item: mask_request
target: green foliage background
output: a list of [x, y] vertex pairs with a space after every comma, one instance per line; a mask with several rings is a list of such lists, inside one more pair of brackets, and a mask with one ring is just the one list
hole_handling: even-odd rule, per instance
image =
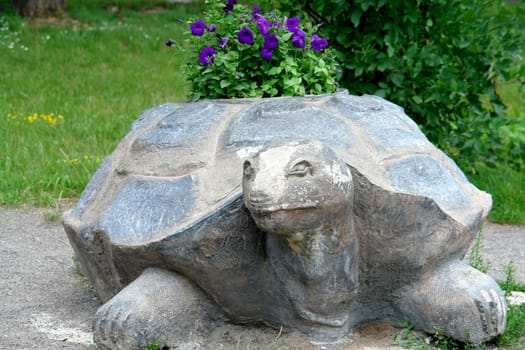
[[[523, 55], [525, 44], [525, 25], [515, 14], [525, 10], [525, 4], [507, 4], [495, 1], [473, 0], [388, 1], [384, 0], [284, 0], [279, 2], [280, 9], [294, 15], [300, 12], [321, 25], [321, 33], [330, 38], [330, 43], [336, 48], [342, 69], [339, 83], [353, 94], [374, 94], [384, 97], [405, 108], [406, 112], [422, 127], [429, 139], [455, 159], [464, 170], [473, 169], [475, 161], [491, 165], [508, 165], [517, 170], [525, 169], [525, 115], [514, 117], [508, 114], [498, 91], [500, 80], [511, 81], [522, 89], [525, 81], [525, 67]], [[265, 6], [275, 6], [276, 2], [266, 1]]]
[[[187, 100], [188, 91], [182, 67], [190, 55], [184, 39], [188, 19], [201, 15], [207, 9], [202, 0], [188, 4], [175, 4], [160, 0], [68, 0], [68, 15], [64, 18], [41, 20], [21, 19], [13, 9], [3, 9], [0, 18], [0, 137], [0, 205], [18, 205], [22, 204], [55, 205], [60, 199], [78, 196], [103, 158], [109, 154], [127, 132], [130, 124], [144, 110], [161, 103]], [[472, 47], [457, 51], [466, 57], [454, 58], [457, 71], [450, 72], [444, 61], [438, 70], [418, 55], [406, 53], [412, 45], [423, 51], [427, 46], [437, 50], [438, 38], [442, 44], [457, 37], [454, 23], [437, 31], [429, 29], [428, 39], [410, 42], [403, 20], [388, 12], [392, 6], [412, 6], [395, 13], [411, 12], [423, 4], [414, 2], [373, 3], [375, 7], [362, 8], [364, 0], [345, 8], [346, 2], [312, 0], [312, 2], [283, 0], [279, 2], [267, 1], [261, 8], [267, 13], [281, 2], [294, 15], [301, 15], [301, 24], [306, 24], [305, 9], [314, 15], [313, 8], [326, 14], [319, 35], [325, 38], [327, 29], [334, 30], [329, 39], [333, 47], [338, 49], [345, 73], [337, 78], [354, 94], [379, 93], [406, 108], [409, 115], [416, 119], [433, 140], [441, 139], [439, 146], [455, 158], [475, 185], [493, 195], [494, 205], [488, 219], [501, 222], [525, 223], [525, 173], [523, 165], [523, 139], [525, 135], [525, 92], [523, 88], [525, 45], [525, 3], [486, 3], [479, 9], [471, 9], [477, 2], [467, 1], [462, 5], [481, 16], [464, 17], [477, 21], [488, 18], [490, 23], [481, 23], [479, 28], [493, 28], [491, 33], [481, 32], [481, 36], [493, 40], [475, 43], [502, 53], [490, 81], [484, 70], [463, 66]], [[385, 36], [398, 32], [390, 68], [380, 71], [374, 64], [388, 59]], [[54, 113], [64, 115], [64, 120], [53, 126], [43, 120], [31, 123], [28, 116]], [[473, 86], [462, 70], [470, 72], [483, 85], [467, 96], [463, 86]], [[435, 71], [456, 77], [457, 92], [448, 91], [453, 81], [434, 77]], [[451, 94], [462, 97], [459, 104], [466, 117], [456, 112], [454, 103], [446, 104]], [[173, 38], [183, 50], [168, 49], [163, 42]], [[357, 29], [349, 18], [354, 10], [361, 13]], [[490, 91], [493, 99], [504, 98], [505, 114], [499, 100], [496, 109], [490, 102]], [[445, 124], [434, 127], [430, 122], [436, 115], [443, 118]], [[443, 91], [436, 101], [425, 102], [433, 91]], [[445, 11], [439, 23], [457, 20]], [[484, 53], [470, 59], [490, 61], [490, 55]], [[402, 74], [401, 87], [394, 85], [395, 73]], [[419, 63], [422, 69], [414, 78], [409, 74]], [[347, 68], [353, 62], [360, 64], [361, 70]], [[364, 80], [369, 77], [385, 77], [378, 82]], [[382, 21], [362, 18], [381, 15]], [[390, 17], [398, 27], [386, 26]], [[0, 11], [10, 1], [0, 0]], [[396, 94], [406, 99], [407, 103], [394, 99]], [[476, 29], [476, 25], [465, 23], [465, 28]], [[345, 49], [345, 40], [356, 43]], [[358, 41], [366, 39], [371, 49]], [[418, 96], [424, 101], [418, 104], [413, 96]], [[417, 116], [413, 106], [422, 109]], [[381, 26], [389, 29], [374, 33]], [[410, 58], [414, 64], [402, 63]], [[371, 21], [376, 27], [366, 26]], [[344, 31], [338, 37], [339, 27]], [[440, 2], [430, 1], [427, 6]], [[405, 85], [409, 92], [403, 93]], [[420, 19], [416, 23], [427, 23]], [[381, 88], [385, 84], [390, 90]]]

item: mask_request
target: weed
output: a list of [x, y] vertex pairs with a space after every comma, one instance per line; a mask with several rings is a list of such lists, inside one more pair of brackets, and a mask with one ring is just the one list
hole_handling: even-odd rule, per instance
[[505, 265], [504, 269], [506, 278], [504, 279], [506, 280], [501, 283], [501, 287], [505, 293], [505, 297], [508, 298], [514, 289], [513, 289], [517, 284], [516, 279], [515, 281], [514, 275], [516, 271], [513, 260], [510, 260], [507, 265]]
[[458, 348], [458, 342], [451, 338], [446, 336], [443, 334], [443, 330], [441, 326], [439, 326], [435, 328], [435, 332], [433, 336], [433, 343], [437, 349], [449, 349], [451, 348], [454, 349]]
[[399, 346], [409, 349], [418, 350], [426, 350], [431, 349], [430, 345], [429, 338], [422, 338], [424, 337], [419, 335], [415, 334], [413, 327], [407, 322], [400, 324], [404, 329], [399, 335], [395, 335], [393, 339], [393, 344]]
[[433, 335], [429, 336], [423, 334], [419, 335], [415, 333], [413, 328], [405, 323], [404, 327], [406, 327], [402, 332], [400, 337], [394, 335], [393, 344], [399, 346], [413, 350], [483, 350], [487, 348], [484, 344], [476, 345], [466, 342], [461, 342], [453, 339], [443, 334], [442, 327], [436, 327]]
[[162, 346], [162, 344], [160, 340], [154, 340], [149, 342], [148, 342], [146, 346], [146, 350], [166, 350], [170, 348], [166, 346]]
[[60, 214], [54, 211], [47, 211], [44, 215], [44, 217], [45, 221], [50, 222], [58, 222], [60, 219]]
[[76, 256], [73, 256], [72, 259], [73, 259], [74, 269], [74, 273], [80, 277], [82, 283], [87, 286], [91, 286], [91, 284], [88, 278], [82, 269], [81, 265]]
[[490, 268], [490, 262], [485, 262], [482, 257], [481, 252], [483, 248], [483, 234], [481, 230], [480, 230], [477, 235], [473, 245], [470, 251], [469, 260], [469, 264], [473, 267], [486, 274]]
[[[525, 348], [525, 304], [515, 305], [508, 303], [507, 322], [505, 332], [494, 341], [499, 346], [504, 346], [513, 349], [521, 349]], [[514, 276], [516, 269], [512, 260], [504, 268], [506, 277], [505, 281], [500, 281], [499, 284], [504, 291], [507, 299], [512, 291], [525, 291], [525, 284], [517, 283]]]

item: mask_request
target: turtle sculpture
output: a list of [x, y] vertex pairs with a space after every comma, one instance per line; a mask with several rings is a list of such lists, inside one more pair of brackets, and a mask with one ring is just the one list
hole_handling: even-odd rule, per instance
[[431, 144], [401, 108], [376, 96], [351, 96], [345, 91], [329, 95], [259, 99], [237, 99], [161, 105], [142, 114], [114, 152], [104, 161], [87, 186], [77, 206], [63, 215], [64, 227], [81, 264], [103, 303], [94, 320], [95, 340], [100, 348], [125, 349], [144, 346], [149, 339], [160, 339], [171, 346], [200, 324], [220, 320], [241, 324], [262, 324], [299, 331], [316, 340], [332, 341], [347, 335], [354, 326], [379, 319], [398, 325], [409, 321], [413, 327], [433, 333], [438, 326], [446, 336], [478, 343], [503, 333], [507, 310], [502, 292], [492, 279], [462, 261], [491, 206], [490, 196], [471, 185], [453, 161]]

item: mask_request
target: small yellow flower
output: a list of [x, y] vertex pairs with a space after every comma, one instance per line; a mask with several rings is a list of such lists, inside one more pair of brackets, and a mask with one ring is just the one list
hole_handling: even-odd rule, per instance
[[55, 126], [66, 118], [61, 114], [57, 114], [53, 112], [47, 114], [43, 113], [39, 114], [35, 112], [24, 116], [20, 116], [16, 113], [7, 113], [7, 119], [15, 122], [16, 120], [17, 125], [20, 125], [20, 121], [31, 124], [36, 123], [44, 123]]
[[31, 123], [35, 122], [38, 118], [37, 114], [35, 113], [32, 115], [30, 115], [26, 117], [26, 120], [30, 123]]

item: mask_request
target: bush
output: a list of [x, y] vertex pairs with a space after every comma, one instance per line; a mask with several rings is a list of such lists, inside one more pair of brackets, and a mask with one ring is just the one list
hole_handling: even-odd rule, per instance
[[509, 138], [507, 131], [499, 132], [501, 126], [506, 126], [507, 130], [516, 130], [513, 126], [516, 122], [505, 116], [505, 108], [497, 90], [498, 79], [515, 79], [520, 76], [522, 85], [525, 75], [523, 64], [517, 70], [514, 55], [521, 49], [520, 29], [517, 22], [501, 3], [481, 0], [441, 0], [417, 1], [355, 0], [351, 1], [335, 0], [285, 0], [280, 2], [282, 11], [296, 11], [303, 9], [304, 13], [321, 25], [321, 32], [336, 49], [343, 72], [339, 82], [353, 94], [374, 94], [384, 97], [405, 108], [406, 112], [419, 124], [431, 141], [451, 155], [465, 168], [475, 159], [491, 164], [505, 163], [519, 169], [525, 167], [525, 135]]

